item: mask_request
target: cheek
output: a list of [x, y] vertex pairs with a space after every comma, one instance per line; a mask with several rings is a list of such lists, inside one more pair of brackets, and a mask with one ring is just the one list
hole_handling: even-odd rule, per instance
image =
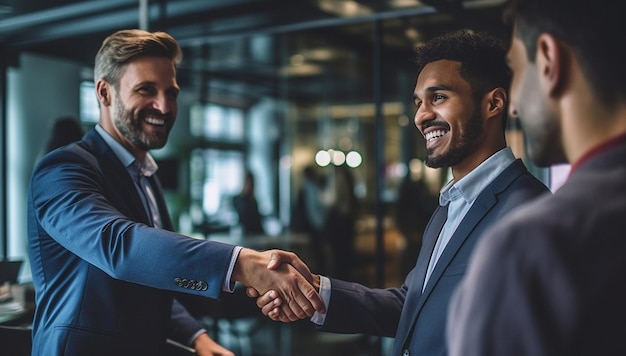
[[513, 76], [510, 87], [510, 106], [509, 110], [513, 117], [514, 116], [521, 115], [521, 111], [525, 111], [523, 109], [524, 104], [527, 102], [528, 89], [528, 83], [526, 79], [523, 75], [518, 74]]
[[135, 113], [137, 113], [141, 111], [150, 107], [147, 101], [132, 99], [130, 99], [125, 103], [124, 110], [128, 112]]
[[448, 106], [444, 109], [440, 110], [439, 114], [441, 118], [442, 118], [449, 124], [451, 131], [457, 131], [462, 130], [465, 125], [472, 119], [473, 114], [476, 110], [480, 110], [473, 102], [469, 101], [460, 101]]

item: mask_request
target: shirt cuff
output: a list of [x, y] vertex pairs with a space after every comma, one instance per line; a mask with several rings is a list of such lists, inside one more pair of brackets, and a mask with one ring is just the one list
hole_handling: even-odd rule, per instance
[[188, 345], [193, 348], [195, 340], [201, 335], [201, 334], [206, 333], [208, 334], [206, 330], [204, 329], [200, 329], [194, 334], [193, 335], [190, 340], [189, 339]]
[[[327, 309], [330, 301], [331, 293], [331, 283], [329, 278], [320, 275], [320, 288], [319, 293], [323, 301]], [[320, 313], [316, 311], [310, 320], [317, 325], [323, 325], [326, 317], [326, 313]]]
[[232, 254], [230, 264], [228, 269], [227, 274], [222, 287], [222, 291], [233, 293], [235, 288], [235, 282], [231, 281], [232, 277], [232, 273], [239, 254], [242, 248], [241, 246], [235, 246], [235, 247]]

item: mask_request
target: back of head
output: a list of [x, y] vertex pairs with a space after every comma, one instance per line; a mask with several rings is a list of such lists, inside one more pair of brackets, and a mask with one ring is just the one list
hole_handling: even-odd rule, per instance
[[51, 134], [46, 147], [46, 152], [49, 152], [57, 148], [79, 140], [81, 139], [84, 133], [80, 122], [73, 117], [61, 117], [56, 119], [53, 126]]
[[314, 180], [316, 177], [316, 172], [314, 167], [310, 165], [308, 165], [303, 169], [302, 174], [306, 179], [310, 179]]
[[432, 39], [416, 49], [416, 62], [419, 74], [427, 64], [440, 60], [449, 60], [461, 63], [461, 75], [471, 86], [475, 100], [479, 100], [485, 93], [499, 86], [508, 91], [511, 77], [511, 72], [506, 63], [507, 46], [503, 41], [483, 32], [458, 31], [456, 32], [448, 33]]
[[514, 25], [515, 35], [524, 43], [530, 62], [534, 62], [537, 49], [535, 44], [540, 33], [549, 33], [561, 40], [573, 51], [584, 74], [593, 87], [598, 97], [610, 106], [626, 98], [626, 68], [620, 47], [624, 42], [623, 36], [626, 32], [626, 22], [623, 18], [620, 1], [612, 0], [509, 0], [504, 13], [505, 21]]
[[103, 42], [95, 58], [94, 74], [94, 78], [96, 82], [100, 79], [104, 79], [116, 87], [119, 83], [119, 78], [121, 77], [124, 66], [135, 58], [148, 56], [151, 57], [162, 57], [170, 59], [178, 66], [182, 58], [182, 52], [178, 44], [174, 38], [165, 32], [151, 32], [135, 29], [129, 30], [121, 30], [107, 37]]
[[255, 185], [255, 178], [252, 172], [248, 170], [247, 169], [244, 175], [244, 182], [241, 194], [252, 194], [254, 193]]

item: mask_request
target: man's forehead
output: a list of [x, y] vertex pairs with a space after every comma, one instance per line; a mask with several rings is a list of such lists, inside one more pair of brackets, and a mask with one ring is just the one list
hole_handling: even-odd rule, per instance
[[425, 80], [427, 79], [440, 78], [453, 77], [457, 77], [460, 73], [461, 62], [456, 61], [446, 60], [439, 60], [428, 63], [424, 66], [418, 77]]
[[143, 82], [164, 85], [162, 84], [176, 85], [176, 70], [173, 62], [167, 58], [153, 57], [140, 57], [124, 65], [124, 67], [121, 73], [120, 80], [126, 82], [126, 84], [139, 83]]
[[419, 74], [416, 86], [416, 90], [433, 90], [439, 87], [442, 89], [451, 88], [461, 79], [460, 72], [460, 63], [458, 62], [446, 60], [447, 61], [439, 61], [428, 63]]

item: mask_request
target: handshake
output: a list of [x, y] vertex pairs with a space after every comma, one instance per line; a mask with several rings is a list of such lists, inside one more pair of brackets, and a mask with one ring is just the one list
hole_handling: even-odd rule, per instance
[[280, 250], [271, 250], [260, 252], [244, 248], [240, 252], [233, 270], [232, 280], [243, 283], [247, 288], [247, 296], [257, 299], [257, 305], [265, 315], [276, 321], [288, 322], [302, 319], [313, 316], [314, 312], [325, 313], [326, 308], [322, 299], [319, 294], [320, 279], [318, 275], [313, 275], [306, 264], [294, 253]]

